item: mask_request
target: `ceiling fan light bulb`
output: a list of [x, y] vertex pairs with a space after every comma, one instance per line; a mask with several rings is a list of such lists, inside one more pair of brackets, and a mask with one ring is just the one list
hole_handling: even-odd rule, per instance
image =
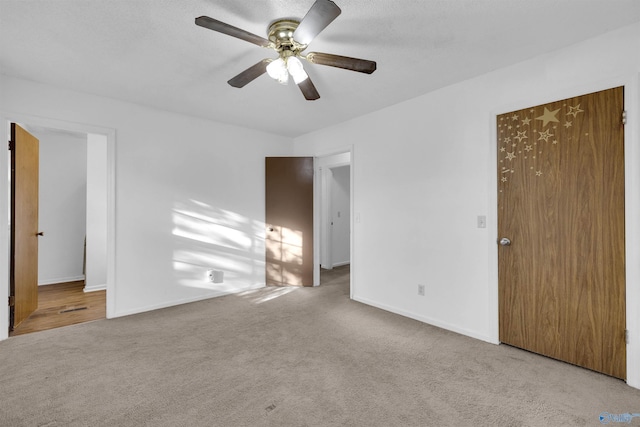
[[308, 77], [307, 73], [304, 70], [303, 66], [301, 62], [298, 58], [294, 57], [290, 57], [287, 61], [287, 68], [293, 79], [296, 84], [298, 84], [307, 79]]
[[283, 68], [286, 71], [285, 65], [283, 60], [280, 58], [277, 59], [272, 61], [267, 65], [266, 70], [269, 76], [274, 79], [278, 79], [282, 73]]
[[268, 75], [282, 84], [287, 84], [289, 75], [284, 61], [280, 58], [276, 59], [267, 65], [266, 70]]
[[293, 73], [292, 76], [295, 83], [296, 84], [298, 84], [302, 82], [308, 78], [308, 77], [307, 73], [303, 70], [301, 72], [294, 75]]

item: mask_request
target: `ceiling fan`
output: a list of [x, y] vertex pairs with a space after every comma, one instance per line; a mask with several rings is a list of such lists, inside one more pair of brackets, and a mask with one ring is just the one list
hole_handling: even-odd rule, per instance
[[302, 54], [312, 40], [332, 22], [341, 13], [341, 9], [331, 0], [317, 0], [301, 21], [293, 19], [280, 19], [271, 23], [268, 30], [268, 38], [264, 38], [246, 31], [206, 16], [202, 16], [195, 19], [195, 24], [263, 47], [275, 50], [279, 54], [277, 59], [264, 59], [227, 81], [232, 87], [241, 88], [265, 73], [282, 84], [286, 84], [291, 76], [307, 100], [315, 100], [321, 97], [305, 70], [299, 58], [305, 59], [309, 63], [330, 66], [370, 74], [376, 70], [376, 62], [367, 60], [324, 53], [312, 52], [305, 55]]

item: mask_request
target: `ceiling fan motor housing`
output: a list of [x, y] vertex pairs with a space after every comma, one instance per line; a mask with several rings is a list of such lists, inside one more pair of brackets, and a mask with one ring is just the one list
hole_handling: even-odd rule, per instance
[[282, 19], [273, 22], [269, 27], [268, 38], [274, 45], [275, 50], [277, 51], [282, 58], [299, 55], [298, 54], [308, 46], [296, 42], [293, 38], [293, 35], [300, 22], [292, 19]]

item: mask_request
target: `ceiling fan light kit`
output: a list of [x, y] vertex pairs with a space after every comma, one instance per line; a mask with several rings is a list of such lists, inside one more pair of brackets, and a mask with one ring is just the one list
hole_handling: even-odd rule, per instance
[[307, 100], [313, 100], [321, 98], [319, 94], [304, 68], [300, 58], [314, 64], [329, 66], [370, 74], [374, 72], [377, 66], [374, 61], [316, 52], [312, 52], [306, 55], [302, 54], [312, 40], [338, 16], [341, 12], [340, 8], [331, 0], [317, 0], [301, 21], [290, 19], [280, 19], [271, 23], [268, 30], [268, 40], [254, 34], [206, 16], [202, 16], [195, 19], [196, 25], [237, 38], [241, 39], [265, 48], [272, 49], [278, 54], [278, 58], [272, 59], [265, 59], [245, 70], [228, 81], [231, 86], [241, 88], [266, 72], [270, 77], [282, 84], [287, 84], [290, 75]]

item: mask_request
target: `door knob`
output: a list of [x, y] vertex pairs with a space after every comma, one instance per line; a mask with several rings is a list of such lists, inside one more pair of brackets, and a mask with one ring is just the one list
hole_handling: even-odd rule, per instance
[[500, 238], [499, 244], [502, 246], [509, 246], [511, 243], [510, 239], [509, 239], [505, 237], [501, 239]]
[[40, 236], [44, 236], [44, 232], [40, 231], [42, 232], [39, 232], [35, 235]]

